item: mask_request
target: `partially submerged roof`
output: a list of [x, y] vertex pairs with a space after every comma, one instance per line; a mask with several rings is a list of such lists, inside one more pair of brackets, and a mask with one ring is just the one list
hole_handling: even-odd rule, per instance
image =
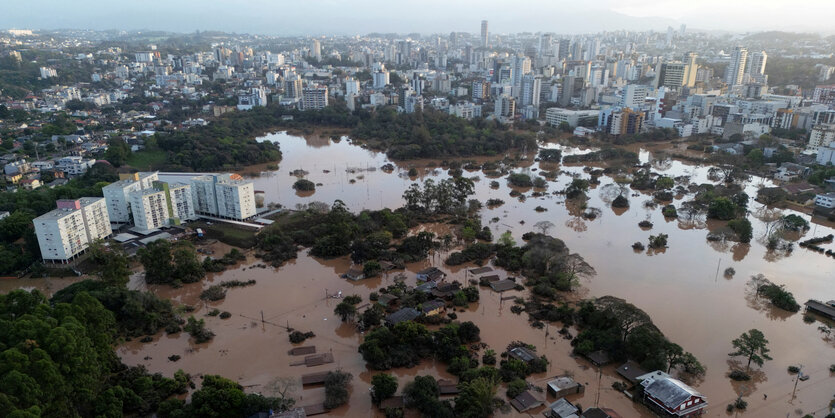
[[525, 362], [529, 362], [537, 358], [536, 354], [530, 350], [524, 347], [515, 347], [509, 350], [509, 355], [517, 359]]
[[651, 396], [671, 409], [675, 409], [693, 396], [704, 397], [700, 393], [684, 383], [665, 374], [666, 375], [655, 375], [642, 381], [640, 385], [644, 386], [644, 391], [647, 395]]
[[488, 267], [484, 266], [486, 267], [482, 267], [471, 269], [470, 268], [469, 273], [475, 275], [480, 275], [494, 270], [490, 267]]
[[548, 382], [547, 384], [553, 391], [558, 392], [563, 390], [568, 389], [574, 388], [581, 385], [572, 378], [568, 376], [562, 376], [554, 379]]
[[394, 325], [398, 323], [415, 319], [422, 314], [415, 309], [406, 307], [399, 310], [387, 316], [386, 320], [389, 324]]
[[810, 300], [805, 303], [805, 305], [808, 309], [829, 317], [835, 319], [835, 301], [831, 301], [827, 303], [823, 303], [819, 301], [815, 300]]
[[562, 398], [549, 405], [549, 411], [553, 416], [561, 418], [565, 418], [576, 417], [579, 412], [579, 409], [565, 399]]
[[515, 398], [510, 401], [511, 405], [520, 412], [524, 412], [530, 409], [538, 407], [544, 403], [542, 400], [538, 399], [527, 389]]
[[632, 360], [628, 360], [628, 361], [618, 368], [617, 368], [616, 372], [623, 377], [628, 381], [634, 384], [638, 382], [638, 377], [647, 374], [647, 371], [641, 368], [639, 364]]
[[610, 363], [611, 360], [607, 352], [603, 350], [599, 350], [588, 354], [585, 356], [594, 364], [598, 366], [602, 366]]
[[502, 292], [506, 291], [511, 290], [516, 286], [516, 283], [510, 280], [505, 279], [505, 280], [496, 281], [490, 282], [490, 286], [494, 291], [498, 292]]

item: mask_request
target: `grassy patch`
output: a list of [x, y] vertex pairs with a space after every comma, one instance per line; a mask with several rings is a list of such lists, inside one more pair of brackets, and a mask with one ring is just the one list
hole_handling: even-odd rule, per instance
[[202, 228], [206, 237], [216, 239], [226, 244], [242, 248], [252, 248], [255, 244], [255, 235], [257, 231], [251, 228], [231, 224], [216, 222], [212, 222], [211, 226], [205, 222], [200, 221], [188, 225], [193, 228]]
[[130, 154], [127, 159], [127, 164], [134, 168], [141, 170], [152, 170], [163, 166], [166, 160], [167, 155], [165, 151], [159, 150], [142, 150]]

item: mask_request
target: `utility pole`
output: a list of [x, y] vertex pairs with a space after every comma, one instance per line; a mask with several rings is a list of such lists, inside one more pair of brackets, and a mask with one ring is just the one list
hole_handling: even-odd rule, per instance
[[802, 371], [803, 365], [799, 365], [799, 369], [798, 373], [795, 378], [795, 382], [792, 394], [792, 401], [795, 397], [796, 389], [801, 376], [802, 376]]
[[597, 394], [595, 402], [595, 407], [599, 406], [599, 401], [600, 395], [602, 376], [602, 370], [599, 366], [598, 369], [598, 387]]

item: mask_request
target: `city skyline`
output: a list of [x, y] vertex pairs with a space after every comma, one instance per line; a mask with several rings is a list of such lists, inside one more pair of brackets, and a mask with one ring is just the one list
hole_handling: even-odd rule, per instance
[[[454, 31], [479, 33], [481, 20], [489, 21], [491, 34], [527, 32], [551, 32], [567, 34], [620, 30], [665, 30], [667, 26], [677, 27], [683, 23], [691, 30], [746, 32], [777, 30], [807, 32], [835, 33], [826, 18], [835, 14], [835, 4], [825, 0], [809, 0], [803, 8], [778, 0], [726, 2], [709, 0], [696, 3], [680, 0], [604, 0], [593, 4], [557, 1], [522, 0], [509, 9], [496, 2], [461, 1], [452, 3], [435, 0], [427, 0], [410, 9], [408, 14], [391, 13], [398, 5], [380, 0], [361, 0], [349, 3], [333, 0], [314, 0], [302, 3], [272, 2], [261, 0], [245, 0], [232, 5], [224, 2], [199, 2], [195, 0], [183, 0], [175, 3], [150, 0], [140, 3], [117, 3], [86, 0], [67, 2], [48, 0], [36, 3], [13, 0], [6, 2], [0, 22], [1, 28], [32, 29], [156, 30], [178, 32], [191, 32], [197, 30], [219, 30], [227, 32], [278, 35], [361, 34], [374, 32], [397, 33], [432, 33]], [[165, 10], [165, 13], [148, 13], [148, 10]], [[812, 15], [806, 10], [817, 10]]]

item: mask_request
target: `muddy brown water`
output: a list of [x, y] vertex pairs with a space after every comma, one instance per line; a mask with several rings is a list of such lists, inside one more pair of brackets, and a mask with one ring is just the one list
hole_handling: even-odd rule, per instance
[[[509, 196], [511, 189], [504, 178], [489, 178], [479, 171], [464, 171], [467, 177], [477, 176], [475, 197], [483, 202], [490, 198], [501, 198], [506, 204], [481, 210], [482, 223], [490, 227], [495, 236], [510, 230], [517, 242], [541, 220], [553, 223], [546, 233], [561, 239], [595, 268], [597, 274], [582, 280], [580, 289], [568, 297], [575, 299], [608, 295], [620, 296], [647, 312], [668, 338], [694, 354], [708, 368], [704, 378], [691, 384], [708, 398], [707, 416], [726, 416], [725, 406], [741, 394], [749, 403], [747, 415], [767, 417], [799, 416], [810, 412], [820, 417], [835, 393], [835, 377], [827, 370], [835, 361], [835, 342], [823, 339], [817, 324], [804, 324], [801, 313], [789, 314], [752, 299], [747, 284], [749, 276], [761, 273], [777, 284], [785, 284], [801, 304], [809, 298], [835, 300], [835, 260], [795, 246], [793, 252], [770, 252], [764, 247], [766, 224], [751, 215], [755, 238], [750, 245], [706, 241], [708, 232], [725, 224], [702, 219], [670, 220], [661, 216], [660, 209], [643, 206], [652, 196], [630, 190], [630, 208], [614, 210], [609, 205], [613, 180], [607, 176], [590, 192], [586, 207], [600, 210], [595, 220], [584, 219], [578, 206], [550, 193], [564, 188], [574, 175], [589, 178], [582, 166], [548, 165], [544, 168], [563, 170], [541, 198], [530, 197], [531, 189], [516, 189], [528, 195], [525, 202]], [[393, 274], [354, 283], [338, 278], [350, 266], [350, 259], [320, 260], [300, 252], [298, 258], [277, 269], [253, 267], [261, 262], [252, 257], [236, 267], [180, 289], [148, 286], [149, 290], [180, 303], [199, 306], [195, 314], [206, 319], [207, 327], [217, 334], [212, 342], [193, 345], [186, 334], [173, 336], [157, 335], [152, 343], [127, 342], [117, 350], [127, 364], [141, 364], [168, 375], [181, 368], [191, 373], [217, 373], [238, 381], [250, 391], [263, 392], [262, 385], [277, 377], [299, 377], [303, 374], [340, 368], [354, 375], [349, 404], [330, 413], [339, 416], [374, 416], [368, 389], [373, 371], [367, 368], [357, 350], [363, 335], [332, 314], [338, 300], [324, 295], [337, 293], [362, 295], [365, 304], [371, 291], [393, 283]], [[279, 133], [262, 138], [280, 143], [284, 158], [278, 170], [261, 172], [254, 180], [256, 189], [265, 191], [266, 200], [290, 208], [315, 201], [330, 203], [339, 198], [353, 211], [402, 206], [401, 192], [413, 182], [431, 178], [437, 181], [449, 177], [441, 167], [424, 167], [429, 161], [394, 163], [393, 173], [380, 170], [389, 160], [382, 154], [354, 145], [345, 137], [337, 143], [327, 139], [310, 139]], [[625, 417], [651, 416], [646, 409], [611, 389], [611, 383], [618, 380], [613, 365], [604, 367], [601, 374], [587, 362], [570, 356], [570, 345], [556, 333], [558, 325], [536, 330], [527, 324], [526, 316], [510, 313], [511, 303], [488, 289], [480, 289], [481, 302], [457, 314], [460, 321], [473, 320], [481, 329], [482, 340], [499, 353], [513, 339], [532, 343], [552, 361], [548, 372], [528, 379], [543, 388], [549, 377], [569, 373], [588, 386], [584, 394], [568, 397], [572, 402], [613, 408]], [[771, 357], [750, 382], [732, 383], [726, 376], [734, 362], [727, 354], [732, 351], [731, 340], [751, 328], [761, 329], [770, 343]], [[303, 345], [316, 345], [318, 352], [332, 351], [336, 362], [315, 367], [291, 366], [286, 326], [317, 334]], [[672, 176], [688, 175], [694, 183], [708, 182], [708, 167], [667, 160], [655, 161], [649, 151], [640, 150], [641, 161], [651, 163], [654, 172]], [[198, 299], [201, 289], [231, 279], [258, 281], [255, 286], [229, 289], [225, 300], [205, 304]], [[391, 370], [402, 385], [417, 375], [427, 374], [452, 379], [443, 365], [428, 361], [415, 368]], [[295, 194], [291, 170], [308, 170], [307, 179], [321, 184], [309, 197]], [[631, 244], [659, 233], [669, 234], [668, 247], [662, 251], [634, 251]], [[300, 406], [323, 401], [323, 388], [298, 388], [292, 393]], [[408, 265], [407, 283], [414, 284], [414, 272], [429, 265], [441, 266], [447, 252], [439, 252], [425, 262]], [[795, 398], [791, 398], [795, 379], [785, 368], [799, 363], [811, 378], [798, 384]], [[790, 238], [801, 240], [833, 233], [829, 227], [813, 224], [810, 231]], [[753, 178], [744, 184], [752, 198], [760, 185], [771, 185], [770, 180]], [[449, 270], [449, 280], [467, 281], [466, 265]], [[540, 168], [531, 154], [518, 170], [536, 174]], [[234, 314], [227, 320], [203, 315], [214, 308]], [[591, 150], [547, 144], [568, 154], [587, 152]], [[146, 289], [139, 273], [131, 281], [132, 288]], [[409, 178], [406, 173], [411, 166], [420, 166], [418, 179]], [[655, 225], [648, 231], [637, 226], [645, 218]], [[722, 273], [729, 266], [737, 271], [729, 280]], [[426, 229], [443, 233], [443, 225], [429, 225]], [[167, 360], [172, 353], [183, 356], [177, 363]], [[0, 292], [14, 287], [6, 282], [0, 282]], [[673, 202], [677, 207], [690, 196], [684, 195]], [[748, 208], [753, 212], [762, 206], [752, 201]], [[526, 292], [511, 291], [503, 294], [524, 296]], [[492, 180], [500, 182], [497, 190], [489, 187]], [[548, 209], [542, 213], [534, 210], [538, 205]], [[537, 416], [544, 408], [531, 411]]]

